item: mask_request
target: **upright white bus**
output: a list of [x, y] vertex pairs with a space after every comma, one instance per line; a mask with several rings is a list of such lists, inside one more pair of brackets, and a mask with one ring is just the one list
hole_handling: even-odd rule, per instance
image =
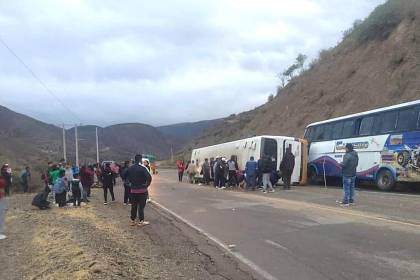
[[279, 136], [258, 136], [249, 138], [221, 144], [195, 149], [192, 151], [191, 160], [194, 160], [198, 166], [200, 171], [206, 157], [210, 161], [215, 159], [218, 157], [224, 157], [229, 160], [232, 156], [237, 160], [239, 171], [244, 171], [246, 163], [252, 155], [257, 160], [261, 158], [264, 154], [274, 158], [278, 170], [286, 148], [290, 146], [295, 157], [295, 167], [292, 176], [292, 183], [305, 184], [307, 179], [307, 144], [306, 140], [289, 137]]
[[309, 161], [308, 170], [310, 181], [320, 176], [341, 176], [341, 164], [347, 143], [352, 143], [359, 155], [359, 163], [356, 174], [359, 179], [375, 181], [380, 190], [391, 190], [397, 182], [420, 182], [420, 100], [411, 102], [332, 119], [311, 124], [307, 126], [304, 138], [308, 140], [309, 146]]

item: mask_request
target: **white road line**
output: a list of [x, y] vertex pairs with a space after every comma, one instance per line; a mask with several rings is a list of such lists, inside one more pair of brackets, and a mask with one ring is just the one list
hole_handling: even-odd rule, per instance
[[271, 240], [265, 240], [265, 242], [271, 245], [273, 245], [273, 246], [283, 250], [289, 253], [291, 253], [291, 251], [286, 247], [278, 243]]
[[249, 267], [262, 277], [268, 280], [279, 280], [275, 277], [241, 254], [237, 252], [232, 251], [228, 246], [218, 239], [209, 233], [200, 228], [188, 220], [177, 214], [154, 200], [151, 200], [152, 204], [153, 204], [160, 208], [171, 215], [189, 226], [215, 243], [231, 255], [235, 257], [235, 258]]

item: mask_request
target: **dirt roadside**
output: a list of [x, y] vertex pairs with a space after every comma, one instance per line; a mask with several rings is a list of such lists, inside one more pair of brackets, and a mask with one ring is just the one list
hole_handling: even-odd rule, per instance
[[[188, 227], [150, 205], [146, 208], [146, 215], [151, 225], [142, 228], [129, 226], [129, 208], [120, 202], [102, 206], [101, 190], [95, 189], [90, 204], [77, 208], [53, 209], [45, 211], [37, 210], [30, 205], [32, 195], [15, 195], [9, 199], [9, 208], [6, 220], [6, 233], [9, 238], [0, 242], [0, 280], [29, 279], [159, 279], [255, 279], [243, 265], [238, 263], [223, 251]], [[121, 201], [121, 191], [117, 190], [117, 201]]]

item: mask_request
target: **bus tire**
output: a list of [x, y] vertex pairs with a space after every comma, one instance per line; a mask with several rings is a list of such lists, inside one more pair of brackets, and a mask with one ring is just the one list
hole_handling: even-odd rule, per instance
[[382, 169], [384, 170], [380, 170], [376, 177], [376, 184], [379, 189], [383, 191], [389, 191], [393, 189], [395, 184], [395, 180], [393, 175], [392, 172], [386, 169]]
[[309, 170], [308, 175], [308, 180], [309, 184], [313, 185], [318, 183], [318, 176], [316, 171], [314, 167], [310, 166], [312, 167], [309, 167], [308, 172]]

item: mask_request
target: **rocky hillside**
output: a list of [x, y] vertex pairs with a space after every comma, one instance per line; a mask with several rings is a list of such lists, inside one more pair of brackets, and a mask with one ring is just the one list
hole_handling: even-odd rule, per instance
[[389, 105], [420, 99], [420, 0], [391, 0], [376, 8], [368, 18], [348, 30], [342, 42], [332, 49], [322, 51], [318, 60], [312, 63], [310, 68], [297, 77], [293, 79], [283, 88], [279, 88], [277, 96], [271, 101], [251, 111], [227, 118], [223, 123], [208, 131], [191, 143], [191, 147], [204, 146], [255, 135], [267, 134], [286, 135], [301, 137], [305, 128], [309, 123]]

